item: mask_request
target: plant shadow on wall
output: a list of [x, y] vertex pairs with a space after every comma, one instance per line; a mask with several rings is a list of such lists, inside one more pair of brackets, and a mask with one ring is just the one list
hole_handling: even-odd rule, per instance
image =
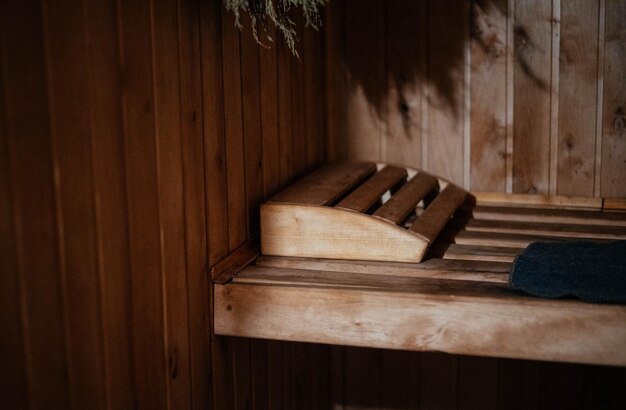
[[[345, 38], [342, 64], [346, 73], [348, 98], [362, 95], [378, 118], [384, 121], [393, 116], [400, 116], [405, 135], [410, 138], [412, 128], [421, 128], [420, 99], [426, 92], [428, 106], [443, 113], [458, 122], [462, 121], [464, 75], [469, 46], [474, 64], [489, 65], [506, 63], [507, 39], [507, 0], [474, 0], [418, 1], [408, 0], [380, 1], [376, 0], [348, 1], [332, 0], [326, 7], [334, 7], [330, 12], [344, 15], [324, 24], [341, 21]], [[539, 89], [546, 90], [549, 79], [541, 78], [533, 68], [533, 60], [527, 56], [534, 51], [549, 52], [533, 42], [526, 29], [520, 26], [514, 28], [515, 50], [515, 64]]]

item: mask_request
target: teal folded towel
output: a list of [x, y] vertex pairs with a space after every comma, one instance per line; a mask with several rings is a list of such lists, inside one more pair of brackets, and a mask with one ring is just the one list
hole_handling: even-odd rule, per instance
[[539, 297], [554, 298], [573, 296], [588, 302], [601, 303], [619, 303], [626, 304], [626, 241], [619, 241], [604, 243], [580, 241], [574, 242], [532, 243], [515, 259], [509, 279], [509, 283], [511, 287]]

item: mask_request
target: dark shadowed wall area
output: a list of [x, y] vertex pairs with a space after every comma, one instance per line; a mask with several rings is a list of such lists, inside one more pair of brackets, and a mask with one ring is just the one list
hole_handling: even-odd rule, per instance
[[375, 159], [425, 168], [473, 189], [626, 198], [625, 0], [329, 1], [323, 31], [299, 30], [299, 61], [278, 41], [268, 48], [255, 43], [246, 19], [241, 33], [217, 0], [62, 0], [58, 1], [6, 0], [0, 8], [0, 390], [5, 408], [402, 408], [513, 407], [624, 408], [625, 369], [216, 337], [211, 334], [211, 290], [207, 269], [258, 232], [258, 203], [327, 159], [342, 157]]

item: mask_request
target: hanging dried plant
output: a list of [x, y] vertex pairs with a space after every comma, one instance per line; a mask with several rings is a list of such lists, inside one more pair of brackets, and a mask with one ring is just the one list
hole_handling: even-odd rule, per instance
[[267, 29], [267, 24], [274, 24], [277, 29], [282, 35], [289, 48], [296, 57], [298, 54], [295, 45], [297, 39], [296, 35], [295, 24], [289, 17], [289, 11], [292, 7], [301, 8], [303, 13], [306, 25], [317, 29], [320, 25], [319, 8], [325, 4], [328, 0], [223, 0], [225, 5], [226, 9], [234, 13], [237, 27], [242, 28], [240, 20], [241, 14], [248, 13], [251, 17], [253, 36], [259, 44], [263, 45], [263, 41], [259, 37], [259, 26], [262, 30], [265, 37], [270, 43], [274, 41], [269, 35]]

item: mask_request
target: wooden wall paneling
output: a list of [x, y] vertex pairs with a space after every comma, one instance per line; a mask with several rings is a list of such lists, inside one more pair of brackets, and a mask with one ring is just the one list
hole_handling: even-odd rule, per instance
[[498, 366], [498, 408], [522, 409], [531, 408], [540, 408], [541, 400], [542, 383], [540, 362], [508, 359], [499, 359]]
[[506, 191], [507, 139], [507, 61], [507, 24], [508, 4], [507, 0], [488, 1], [473, 0], [471, 5], [470, 24], [471, 70], [471, 134], [470, 157], [470, 189], [477, 191]]
[[295, 58], [285, 43], [283, 38], [277, 33], [276, 47], [277, 51], [277, 77], [278, 123], [279, 159], [279, 166], [280, 184], [283, 188], [293, 180], [294, 158], [292, 143], [293, 136], [292, 121], [292, 76], [292, 66], [291, 59]]
[[161, 408], [168, 404], [166, 355], [163, 296], [163, 287], [160, 222], [157, 148], [155, 134], [155, 98], [153, 40], [153, 11], [150, 3], [133, 4], [124, 2], [119, 11], [122, 49], [122, 59], [125, 69], [125, 84], [123, 97], [128, 219], [131, 277], [132, 322], [136, 401], [139, 407]]
[[168, 398], [168, 406], [179, 407], [188, 405], [191, 401], [190, 390], [189, 323], [188, 319], [187, 278], [183, 181], [183, 175], [181, 125], [181, 106], [178, 11], [178, 5], [176, 0], [154, 2], [152, 12], [153, 73], [155, 85], [154, 94], [155, 131], [157, 156], [159, 199], [159, 216], [161, 255], [161, 267], [163, 278], [163, 302], [165, 306], [165, 339]]
[[[24, 308], [21, 304], [17, 257], [15, 223], [11, 187], [12, 183], [9, 166], [8, 136], [9, 132], [6, 117], [6, 107], [4, 89], [4, 67], [0, 67], [0, 134], [4, 136], [0, 141], [0, 215], [4, 216], [0, 218], [0, 280], [3, 285], [0, 289], [0, 328], [4, 331], [0, 332], [0, 365], [4, 370], [0, 375], [0, 389], [3, 393], [6, 407], [18, 409], [27, 408], [27, 384], [25, 354], [23, 333], [22, 314]], [[2, 33], [0, 31], [0, 60], [5, 61], [3, 49]], [[2, 19], [0, 22], [3, 26], [7, 23]]]
[[322, 39], [321, 26], [317, 31], [311, 27], [305, 27], [303, 31], [302, 72], [304, 92], [304, 130], [307, 149], [307, 169], [312, 169], [322, 164], [325, 158], [325, 145], [326, 141], [324, 121], [324, 108], [323, 104], [325, 97], [325, 90], [323, 84], [323, 60]]
[[259, 50], [260, 90], [261, 130], [263, 143], [262, 147], [263, 157], [263, 177], [264, 197], [267, 198], [278, 192], [280, 184], [280, 167], [279, 144], [278, 113], [278, 92], [277, 43], [282, 40], [277, 37], [276, 28], [272, 25], [268, 25], [267, 34], [274, 41], [266, 47], [260, 46]]
[[200, 3], [196, 0], [178, 0], [180, 86], [181, 122], [180, 126], [183, 167], [186, 261], [189, 316], [189, 330], [190, 386], [191, 401], [189, 407], [199, 409], [208, 407], [211, 402], [211, 362], [210, 345], [211, 341], [209, 308], [211, 297], [209, 292], [206, 224], [205, 187], [202, 124], [202, 88], [197, 86], [202, 83], [200, 36]]
[[296, 46], [298, 51], [299, 58], [293, 57], [289, 59], [291, 66], [291, 85], [290, 89], [291, 95], [291, 131], [293, 162], [293, 176], [298, 178], [304, 175], [308, 169], [307, 157], [308, 145], [306, 129], [305, 104], [306, 97], [304, 71], [304, 53], [302, 44], [304, 36], [303, 19], [300, 9], [293, 8], [290, 12], [290, 18], [294, 21], [297, 38]]
[[328, 3], [324, 8], [323, 37], [324, 85], [325, 89], [324, 112], [326, 127], [326, 155], [329, 162], [346, 156], [346, 76], [346, 67], [344, 63], [345, 49], [345, 23], [346, 1], [334, 1]]
[[11, 179], [11, 193], [15, 251], [15, 274], [18, 282], [23, 336], [23, 351], [10, 353], [17, 355], [23, 354], [27, 384], [22, 406], [67, 408], [70, 404], [70, 394], [67, 370], [62, 290], [59, 268], [54, 186], [51, 142], [49, 138], [49, 115], [43, 42], [41, 4], [36, 1], [5, 1], [1, 19], [3, 104], [6, 134], [4, 139], [8, 152], [8, 173]]
[[589, 366], [567, 363], [544, 362], [534, 363], [541, 371], [540, 381], [542, 390], [538, 394], [541, 399], [541, 408], [555, 408], [582, 409], [584, 405], [584, 376], [585, 368]]
[[421, 354], [421, 358], [419, 380], [419, 390], [420, 408], [426, 408], [449, 409], [456, 408], [458, 404], [458, 387], [457, 380], [458, 356], [441, 353], [428, 352]]
[[222, 72], [224, 121], [225, 129], [227, 185], [228, 210], [229, 250], [233, 251], [246, 240], [247, 229], [247, 219], [245, 183], [243, 120], [242, 114], [241, 67], [240, 33], [235, 25], [233, 13], [227, 12], [222, 6], [222, 17], [221, 21], [222, 35]]
[[626, 383], [626, 368], [620, 367], [584, 366], [584, 391], [583, 408], [588, 409], [600, 408], [609, 409], [623, 409], [626, 405], [626, 396], [622, 393], [623, 387]]
[[549, 184], [550, 158], [551, 63], [552, 49], [552, 5], [550, 0], [531, 0], [515, 3], [515, 52], [514, 83], [513, 192], [520, 193], [548, 193]]
[[132, 407], [135, 399], [132, 376], [134, 369], [132, 352], [131, 317], [131, 283], [129, 246], [125, 164], [123, 127], [121, 101], [122, 90], [120, 72], [120, 52], [117, 26], [118, 16], [116, 6], [113, 2], [91, 1], [85, 3], [85, 27], [89, 49], [88, 67], [90, 88], [91, 150], [95, 204], [95, 209], [102, 324], [102, 334], [104, 346], [104, 370], [106, 394], [106, 404], [112, 408]]
[[381, 371], [382, 355], [382, 349], [378, 349], [355, 347], [347, 347], [345, 350], [344, 362], [345, 370], [344, 399], [344, 409], [379, 408], [384, 404], [381, 401], [382, 375]]
[[600, 196], [626, 198], [626, 78], [623, 74], [626, 70], [626, 24], [624, 24], [624, 15], [626, 15], [626, 0], [606, 0], [606, 20], [604, 66], [604, 92], [602, 121], [603, 125], [602, 146], [601, 187]]
[[384, 2], [372, 0], [361, 1], [346, 0], [346, 19], [343, 23], [346, 28], [346, 39], [345, 60], [348, 72], [348, 89], [346, 97], [346, 152], [349, 159], [380, 161], [382, 135], [384, 131], [384, 101], [386, 97], [385, 64], [384, 66], [385, 47], [384, 38], [381, 34], [385, 32], [385, 11]]
[[[200, 3], [200, 37], [202, 76], [202, 119], [204, 150], [206, 214], [208, 266], [211, 266], [228, 254], [228, 218], [225, 133], [223, 84], [222, 83], [222, 33], [221, 16], [222, 10], [218, 2], [204, 2]], [[208, 329], [210, 333], [213, 408], [221, 408], [228, 409], [233, 407], [231, 351], [227, 338], [212, 336], [212, 329]], [[209, 280], [209, 295], [212, 296], [212, 286]], [[211, 298], [209, 305], [212, 313], [213, 302]], [[208, 325], [213, 326], [210, 319]]]
[[396, 409], [405, 408], [419, 408], [419, 381], [421, 354], [416, 352], [393, 350], [385, 350], [382, 352], [381, 373], [381, 404], [386, 408]]
[[469, 3], [463, 0], [456, 0], [451, 3], [432, 1], [428, 2], [428, 52], [427, 56], [428, 66], [428, 123], [426, 156], [429, 162], [423, 166], [426, 170], [460, 185], [464, 183], [464, 120], [465, 90], [464, 81], [466, 58], [466, 50], [469, 34]]
[[457, 369], [458, 373], [457, 401], [458, 407], [463, 408], [497, 409], [498, 405], [498, 359], [494, 358], [477, 357], [469, 356], [459, 356]]
[[426, 67], [426, 52], [423, 39], [425, 32], [424, 18], [426, 3], [403, 0], [401, 1], [386, 2], [386, 16], [385, 51], [387, 95], [386, 102], [386, 130], [381, 145], [381, 160], [390, 163], [421, 168], [422, 146], [422, 90]]
[[595, 155], [590, 155], [595, 151], [596, 139], [596, 113], [598, 66], [598, 45], [599, 1], [565, 1], [561, 3], [561, 23], [559, 76], [558, 155], [557, 194], [575, 196], [594, 196]]
[[90, 132], [91, 127], [88, 88], [87, 54], [83, 9], [70, 0], [51, 5], [43, 3], [44, 32], [49, 100], [54, 177], [55, 177], [58, 246], [66, 321], [65, 326], [71, 405], [76, 408], [101, 407], [105, 404], [103, 348], [102, 341], [100, 294], [97, 255], [93, 183]]

